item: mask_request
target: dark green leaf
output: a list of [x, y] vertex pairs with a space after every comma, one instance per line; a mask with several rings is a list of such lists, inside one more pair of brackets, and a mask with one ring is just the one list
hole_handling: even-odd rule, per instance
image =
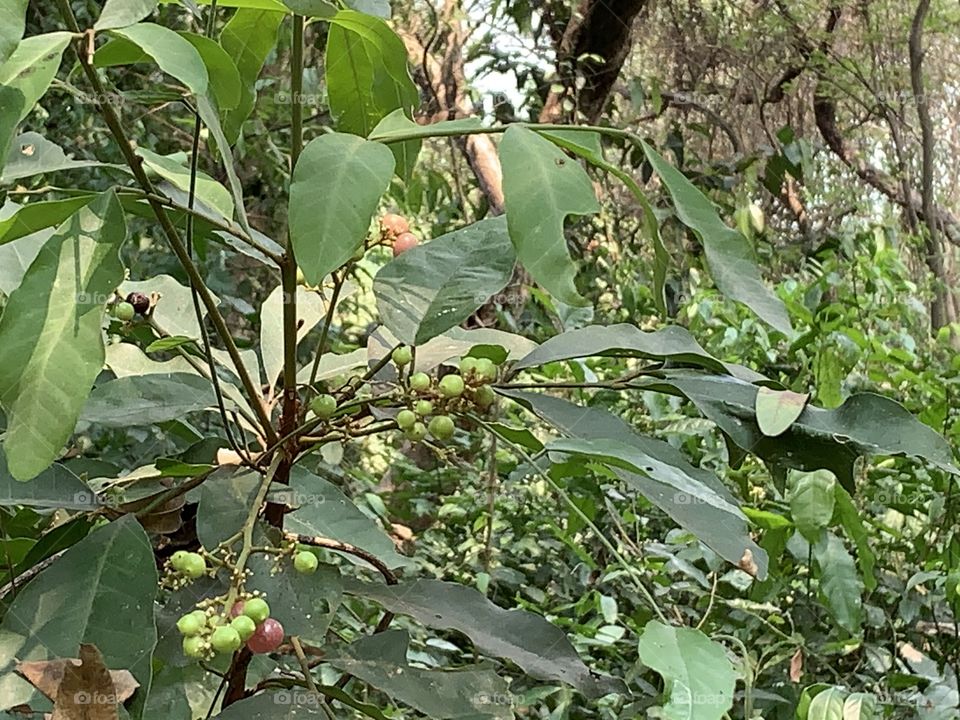
[[737, 674], [723, 646], [711, 640], [699, 630], [683, 627], [672, 627], [653, 620], [646, 625], [639, 641], [639, 659], [662, 676], [664, 680], [664, 693], [668, 699], [663, 711], [665, 717], [689, 720], [720, 720], [732, 706]]
[[200, 500], [197, 512], [197, 536], [203, 546], [209, 550], [215, 549], [220, 543], [234, 535], [242, 529], [258, 491], [262, 483], [262, 479], [259, 473], [240, 467], [224, 467], [212, 474], [200, 487]]
[[[762, 580], [767, 575], [767, 554], [754, 543], [747, 530], [746, 519], [736, 506], [736, 501], [718, 478], [706, 471], [692, 466], [681, 453], [667, 443], [638, 435], [618, 417], [600, 408], [585, 408], [551, 396], [513, 391], [502, 391], [504, 395], [518, 401], [566, 435], [588, 442], [558, 446], [581, 454], [620, 457], [617, 475], [729, 562], [739, 566], [748, 550], [756, 567], [745, 561], [743, 568]], [[639, 468], [643, 472], [635, 472], [632, 467]]]
[[515, 262], [515, 257], [504, 217], [497, 217], [484, 220], [452, 232], [405, 252], [381, 269], [374, 282], [374, 290], [383, 322], [400, 341], [411, 345], [419, 345], [460, 324], [510, 281]]
[[328, 19], [334, 16], [337, 12], [337, 7], [333, 4], [324, 0], [284, 0], [284, 4], [295, 13], [308, 17]]
[[329, 660], [332, 665], [355, 676], [392, 697], [410, 706], [429, 717], [439, 719], [472, 720], [489, 717], [507, 720], [513, 717], [507, 684], [490, 669], [467, 669], [454, 671], [426, 670], [408, 664], [406, 659], [409, 636], [405, 630], [393, 630], [360, 639], [344, 649], [341, 655]]
[[230, 55], [216, 42], [204, 36], [187, 32], [178, 33], [191, 43], [200, 55], [206, 67], [210, 83], [210, 89], [216, 101], [217, 106], [221, 112], [236, 108], [241, 101], [241, 80], [239, 72]]
[[315, 138], [304, 149], [294, 170], [290, 193], [289, 221], [291, 238], [299, 264], [308, 282], [317, 286], [325, 276], [348, 260], [364, 242], [381, 196], [389, 184], [394, 168], [394, 158], [385, 146], [354, 136], [338, 133], [331, 133]]
[[320, 701], [310, 692], [295, 687], [290, 690], [267, 691], [234, 703], [213, 718], [221, 720], [302, 720], [312, 718], [328, 720], [328, 716], [320, 706]]
[[814, 542], [820, 538], [823, 530], [830, 524], [834, 512], [836, 479], [832, 473], [825, 469], [807, 473], [795, 472], [791, 473], [791, 482], [790, 509], [794, 523], [808, 541]]
[[383, 118], [398, 108], [409, 117], [419, 102], [419, 94], [407, 70], [407, 51], [402, 41], [381, 18], [349, 10], [342, 10], [330, 19], [326, 53], [326, 75], [329, 104], [339, 130], [366, 137]]
[[16, 137], [9, 150], [1, 179], [4, 184], [30, 176], [63, 170], [101, 166], [112, 167], [96, 161], [73, 160], [67, 157], [62, 148], [36, 133], [29, 132]]
[[612, 678], [595, 675], [584, 664], [563, 631], [540, 616], [524, 610], [506, 610], [494, 604], [475, 589], [457, 583], [426, 579], [420, 579], [392, 586], [348, 580], [345, 585], [345, 592], [373, 599], [391, 612], [408, 615], [430, 628], [445, 630], [453, 629], [469, 637], [479, 650], [489, 655], [509, 659], [533, 677], [542, 680], [565, 682], [591, 698], [623, 690], [622, 683]]
[[105, 193], [63, 223], [31, 265], [19, 287], [10, 296], [0, 322], [0, 395], [9, 422], [3, 444], [11, 474], [24, 481], [35, 476], [56, 458], [73, 431], [87, 395], [105, 360], [101, 327], [105, 303], [124, 276], [118, 252], [127, 235], [123, 214], [114, 192]]
[[107, 0], [94, 27], [96, 31], [101, 31], [125, 27], [137, 23], [152, 13], [157, 8], [158, 0]]
[[262, 555], [254, 555], [248, 566], [253, 574], [247, 584], [248, 589], [262, 591], [269, 599], [272, 617], [280, 622], [288, 636], [298, 635], [303, 642], [319, 646], [325, 645], [328, 627], [341, 602], [341, 578], [339, 568], [324, 563], [312, 574], [302, 574], [295, 571], [289, 559], [282, 560], [281, 572], [273, 573], [276, 566], [274, 558]]
[[[390, 143], [389, 146], [394, 155], [396, 166], [396, 174], [406, 182], [410, 181], [422, 144], [419, 139], [411, 139], [400, 142]], [[372, 131], [371, 136], [388, 137], [393, 133], [402, 134], [408, 131], [411, 126], [415, 128], [420, 127], [405, 115], [403, 110], [397, 109], [384, 117]]]
[[16, 209], [11, 215], [0, 221], [0, 244], [10, 242], [34, 233], [43, 229], [59, 225], [81, 208], [88, 204], [96, 196], [91, 194], [59, 200], [29, 203]]
[[60, 464], [54, 464], [41, 473], [33, 482], [25, 483], [16, 481], [8, 472], [4, 455], [0, 451], [0, 506], [9, 507], [19, 505], [43, 508], [61, 508], [73, 510], [91, 510], [97, 507], [98, 503], [94, 494], [76, 475]]
[[13, 672], [15, 662], [25, 660], [48, 660], [77, 657], [80, 643], [95, 644], [102, 653], [107, 666], [114, 669], [128, 669], [141, 685], [131, 712], [141, 705], [149, 691], [151, 676], [151, 653], [158, 639], [154, 622], [154, 601], [157, 588], [157, 573], [152, 548], [146, 534], [133, 516], [126, 516], [96, 530], [71, 548], [19, 592], [5, 615], [0, 631], [0, 707], [6, 708], [31, 702], [36, 690]]
[[813, 555], [820, 569], [820, 594], [838, 625], [852, 634], [859, 634], [862, 619], [862, 600], [863, 584], [859, 576], [853, 559], [840, 539], [828, 531], [813, 547]]
[[0, 0], [0, 64], [1, 66], [14, 51], [22, 37], [25, 29], [25, 16], [28, 0]]
[[201, 55], [190, 42], [176, 32], [166, 27], [151, 23], [139, 23], [112, 31], [117, 35], [135, 44], [151, 57], [163, 71], [181, 82], [197, 96], [204, 96], [208, 90], [209, 77]]
[[500, 146], [500, 155], [503, 168], [503, 187], [509, 231], [521, 262], [534, 279], [560, 301], [577, 306], [586, 303], [574, 286], [576, 267], [567, 248], [563, 223], [568, 215], [584, 215], [599, 212], [599, 206], [590, 178], [579, 164], [568, 157], [552, 143], [535, 132], [519, 126], [512, 126], [506, 131]]
[[79, 419], [106, 427], [124, 427], [159, 423], [180, 418], [189, 413], [203, 410], [216, 405], [216, 398], [208, 379], [191, 374], [175, 373], [123, 377], [98, 385], [91, 393]]
[[870, 536], [862, 518], [861, 513], [854, 503], [851, 497], [844, 488], [837, 484], [835, 488], [835, 512], [847, 535], [856, 544], [858, 564], [863, 577], [865, 588], [869, 591], [876, 589], [877, 583], [874, 573], [876, 557], [870, 545]]
[[644, 153], [670, 194], [679, 219], [696, 233], [703, 245], [710, 271], [719, 290], [731, 298], [745, 304], [773, 327], [789, 335], [792, 331], [789, 317], [783, 304], [763, 282], [757, 265], [753, 248], [743, 235], [724, 224], [710, 200], [678, 170], [670, 164], [648, 144], [643, 143]]

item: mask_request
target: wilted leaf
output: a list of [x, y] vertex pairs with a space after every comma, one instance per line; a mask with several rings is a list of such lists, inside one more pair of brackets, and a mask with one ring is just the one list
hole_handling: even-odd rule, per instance
[[765, 387], [760, 387], [757, 392], [755, 408], [758, 427], [765, 436], [776, 437], [788, 430], [801, 414], [809, 397], [808, 393], [801, 394], [786, 390], [781, 391]]

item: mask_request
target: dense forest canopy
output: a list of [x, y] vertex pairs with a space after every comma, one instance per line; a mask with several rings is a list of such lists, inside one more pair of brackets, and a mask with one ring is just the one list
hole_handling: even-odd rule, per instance
[[960, 718], [960, 551], [959, 500], [960, 248], [960, 7], [944, 2], [594, 0], [0, 0], [0, 717], [69, 720], [436, 718], [847, 720]]

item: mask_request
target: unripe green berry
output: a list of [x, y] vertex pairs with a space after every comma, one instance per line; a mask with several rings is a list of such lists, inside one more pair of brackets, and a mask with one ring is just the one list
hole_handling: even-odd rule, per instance
[[421, 422], [415, 422], [405, 433], [406, 437], [413, 442], [420, 442], [426, 438], [428, 431], [426, 425]]
[[202, 638], [197, 636], [191, 636], [187, 637], [184, 637], [182, 647], [184, 654], [188, 657], [199, 659], [203, 658], [206, 654], [204, 647], [204, 642]]
[[317, 570], [319, 563], [315, 554], [308, 551], [301, 551], [294, 557], [294, 567], [296, 571], [302, 574], [312, 574]]
[[432, 436], [439, 440], [447, 440], [454, 436], [455, 426], [453, 420], [448, 416], [441, 415], [432, 418], [429, 424], [428, 429]]
[[203, 557], [197, 553], [190, 552], [183, 558], [180, 572], [185, 576], [192, 579], [198, 578], [205, 574], [207, 569], [205, 561]]
[[408, 346], [402, 346], [397, 348], [393, 351], [391, 356], [392, 360], [397, 366], [402, 367], [408, 364], [412, 361], [412, 349]]
[[324, 394], [316, 397], [311, 401], [310, 406], [311, 411], [319, 418], [326, 419], [332, 416], [337, 411], [337, 401], [332, 395]]
[[196, 615], [190, 613], [180, 617], [176, 624], [178, 631], [184, 636], [193, 636], [199, 634], [204, 627], [206, 621], [201, 621]]
[[230, 625], [238, 634], [242, 642], [245, 642], [253, 635], [256, 630], [256, 623], [250, 618], [244, 615], [236, 616], [231, 622]]
[[463, 379], [460, 375], [447, 375], [440, 380], [438, 386], [439, 391], [444, 397], [451, 398], [459, 397], [464, 392], [465, 386]]
[[417, 415], [424, 417], [432, 414], [434, 407], [432, 402], [428, 400], [418, 400], [414, 406], [414, 410]]
[[174, 570], [181, 571], [183, 566], [183, 562], [189, 552], [183, 550], [179, 550], [174, 552], [170, 559], [170, 563]]
[[270, 614], [270, 608], [266, 601], [261, 598], [255, 598], [248, 599], [244, 604], [243, 614], [253, 620], [258, 625], [264, 621]]
[[497, 377], [497, 366], [488, 358], [480, 358], [477, 362], [476, 373], [478, 377], [484, 381], [493, 382]]
[[477, 359], [472, 357], [467, 356], [462, 358], [460, 361], [459, 366], [460, 373], [465, 377], [469, 376], [475, 372], [477, 368]]
[[408, 409], [404, 409], [397, 412], [396, 420], [398, 427], [403, 430], [406, 430], [412, 427], [417, 421], [417, 415], [412, 411]]
[[482, 409], [486, 409], [492, 406], [496, 401], [496, 394], [492, 388], [486, 385], [484, 385], [477, 388], [475, 398], [476, 405]]
[[210, 641], [214, 650], [219, 653], [232, 653], [239, 649], [243, 643], [237, 630], [229, 625], [225, 625], [216, 629], [211, 636]]
[[113, 311], [114, 316], [119, 320], [126, 322], [130, 321], [135, 317], [136, 313], [134, 306], [126, 301], [121, 301], [114, 306]]
[[409, 381], [409, 385], [412, 390], [419, 392], [424, 392], [430, 389], [431, 381], [430, 376], [422, 372], [417, 372], [410, 376]]

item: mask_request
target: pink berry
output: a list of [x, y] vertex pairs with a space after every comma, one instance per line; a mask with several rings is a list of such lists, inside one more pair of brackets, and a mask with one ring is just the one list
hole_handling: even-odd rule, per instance
[[273, 618], [268, 618], [258, 626], [255, 632], [246, 643], [248, 648], [254, 653], [264, 654], [272, 652], [280, 646], [284, 637], [284, 630], [281, 624]]
[[407, 232], [399, 235], [393, 243], [393, 255], [396, 257], [418, 245], [417, 237], [411, 233]]
[[245, 604], [242, 600], [234, 604], [230, 611], [230, 617], [234, 618], [242, 614]]

